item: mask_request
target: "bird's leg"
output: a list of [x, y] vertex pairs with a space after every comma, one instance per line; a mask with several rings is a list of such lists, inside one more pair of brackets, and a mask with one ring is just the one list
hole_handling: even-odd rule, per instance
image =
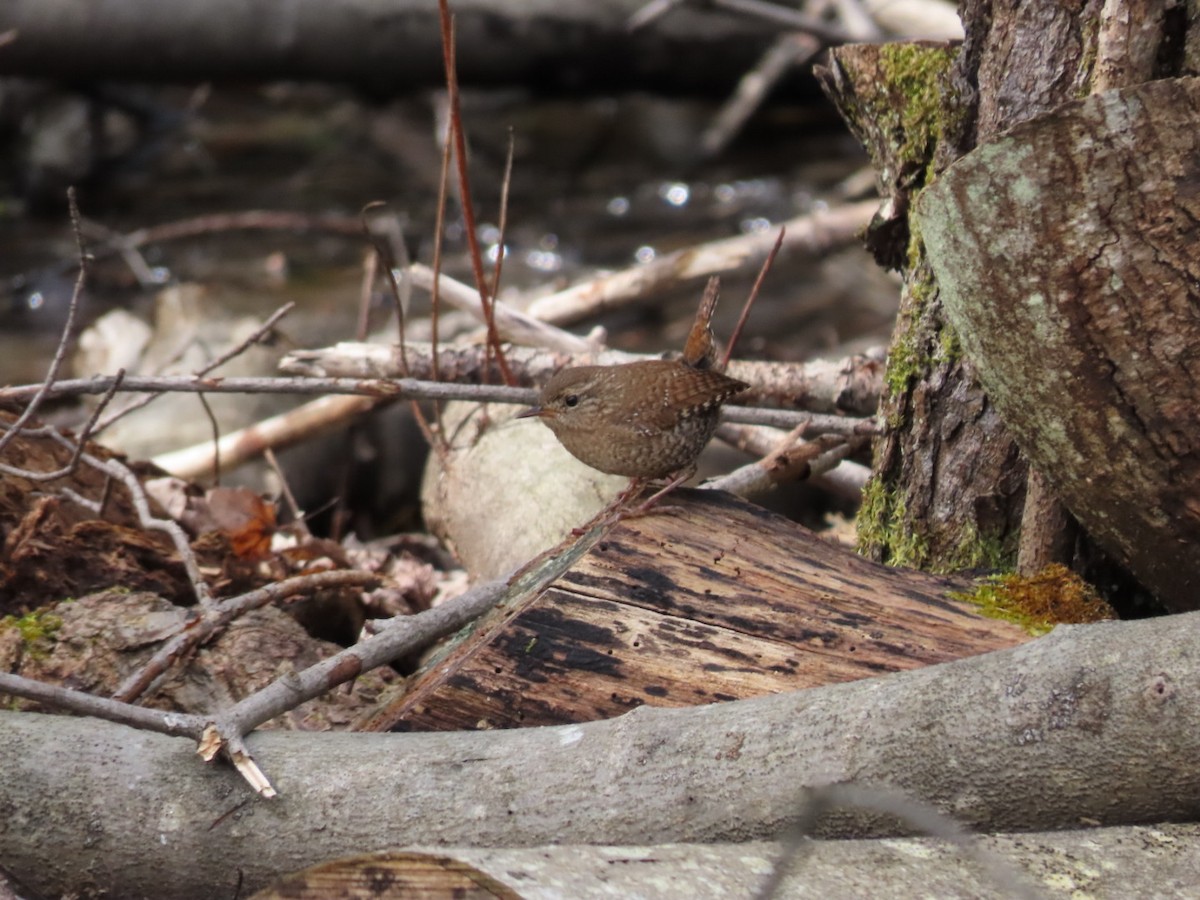
[[625, 505], [653, 480], [641, 477], [633, 477], [626, 488], [584, 525], [572, 529], [572, 535], [578, 537], [598, 523], [612, 525], [624, 519], [635, 518], [655, 512], [665, 513], [679, 511], [681, 507], [665, 506], [655, 506], [660, 499], [691, 478], [697, 472], [694, 464], [678, 471], [666, 484], [637, 506], [627, 509]]
[[622, 518], [622, 508], [631, 498], [636, 497], [648, 481], [640, 477], [633, 477], [625, 488], [586, 523], [572, 529], [571, 534], [576, 537], [583, 535], [592, 527], [598, 524], [614, 524]]
[[[622, 515], [622, 518], [631, 518], [648, 514], [660, 499], [690, 479], [696, 472], [696, 467], [694, 463], [679, 470], [666, 484], [638, 506]], [[662, 512], [673, 511], [678, 507], [660, 507], [658, 511]]]

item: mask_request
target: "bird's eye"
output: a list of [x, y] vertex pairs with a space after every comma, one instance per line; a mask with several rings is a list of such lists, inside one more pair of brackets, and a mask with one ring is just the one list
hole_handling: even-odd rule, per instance
[[578, 394], [569, 394], [564, 399], [564, 404], [568, 407], [572, 408], [578, 405], [579, 399]]

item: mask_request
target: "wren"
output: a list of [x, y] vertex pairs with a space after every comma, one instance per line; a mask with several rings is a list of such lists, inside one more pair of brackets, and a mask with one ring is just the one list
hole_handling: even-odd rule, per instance
[[538, 404], [518, 413], [518, 417], [538, 417], [552, 430], [562, 445], [581, 462], [602, 472], [645, 480], [661, 478], [692, 466], [717, 427], [721, 403], [745, 390], [749, 385], [711, 369], [694, 367], [678, 361], [648, 360], [613, 366], [581, 366], [564, 369], [553, 376], [542, 389]]

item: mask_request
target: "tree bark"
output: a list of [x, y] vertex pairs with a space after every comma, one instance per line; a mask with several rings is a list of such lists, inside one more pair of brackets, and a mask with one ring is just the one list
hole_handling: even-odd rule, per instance
[[[1200, 825], [1166, 825], [979, 837], [975, 846], [1006, 867], [980, 865], [968, 852], [941, 839], [819, 841], [803, 844], [803, 856], [792, 864], [775, 897], [969, 897], [978, 900], [1011, 900], [1016, 894], [1011, 874], [1023, 872], [1036, 883], [1069, 885], [1094, 897], [1137, 897], [1153, 885], [1158, 897], [1177, 896], [1200, 881]], [[283, 878], [255, 900], [324, 900], [352, 888], [376, 887], [370, 896], [379, 900], [410, 900], [415, 890], [433, 885], [445, 891], [488, 887], [490, 897], [552, 898], [568, 895], [575, 900], [605, 900], [646, 895], [649, 884], [658, 900], [729, 900], [752, 897], [788, 849], [779, 843], [751, 842], [732, 844], [675, 844], [641, 847], [553, 846], [520, 849], [438, 848], [367, 855], [336, 861]], [[380, 890], [382, 873], [388, 887]]]
[[[254, 801], [232, 770], [200, 765], [189, 742], [84, 719], [0, 712], [0, 863], [33, 890], [54, 894], [102, 889], [121, 897], [161, 897], [164, 871], [174, 873], [174, 897], [211, 897], [233, 887], [241, 873], [251, 890], [277, 875], [332, 857], [403, 845], [534, 846], [547, 843], [633, 844], [732, 841], [776, 835], [799, 815], [801, 788], [833, 782], [893, 785], [968, 826], [995, 831], [1076, 827], [1082, 821], [1115, 824], [1195, 820], [1200, 813], [1200, 704], [1193, 702], [1200, 675], [1195, 645], [1200, 613], [1154, 620], [1066, 627], [1017, 648], [890, 676], [741, 702], [679, 710], [642, 708], [613, 721], [509, 731], [389, 735], [265, 733], [249, 736], [248, 744], [282, 795], [277, 801]], [[894, 818], [838, 809], [817, 830], [824, 837], [902, 834]]]
[[1200, 564], [1200, 432], [1194, 414], [1200, 403], [1200, 253], [1200, 143], [1194, 126], [1200, 115], [1200, 78], [1159, 80], [1091, 96], [1012, 129], [957, 162], [920, 196], [917, 215], [946, 312], [993, 400], [1030, 458], [1044, 471], [1083, 526], [1167, 606], [1177, 611], [1196, 608]]
[[[973, 566], [1010, 567], [1015, 563], [1025, 505], [1027, 462], [992, 399], [980, 386], [975, 343], [962, 320], [950, 327], [939, 288], [943, 272], [930, 267], [920, 230], [909, 226], [912, 199], [958, 158], [1000, 133], [1096, 90], [1184, 72], [1194, 63], [1199, 21], [1187, 22], [1185, 11], [1145, 0], [1089, 2], [1076, 6], [1019, 3], [1014, 0], [970, 0], [960, 6], [967, 38], [958, 51], [928, 46], [846, 47], [834, 51], [822, 81], [875, 159], [886, 201], [871, 231], [876, 257], [903, 270], [906, 278], [882, 407], [888, 429], [877, 449], [875, 472], [860, 519], [861, 541], [872, 557], [935, 570]], [[1019, 265], [996, 264], [975, 286], [978, 298], [994, 306], [997, 281], [1017, 282], [1024, 275]], [[1062, 517], [1058, 533], [1040, 532], [1040, 546], [1027, 548], [1026, 559], [1048, 556], [1069, 542], [1070, 522]], [[1052, 351], [1040, 346], [1039, 370], [1056, 364]], [[1053, 195], [1025, 199], [1034, 207], [1056, 203]], [[1146, 585], [1162, 596], [1164, 585], [1150, 576]], [[1167, 602], [1181, 609], [1186, 588]], [[1046, 477], [1057, 486], [1059, 473], [1048, 471]], [[1043, 452], [1038, 454], [1041, 464], [1052, 465]]]

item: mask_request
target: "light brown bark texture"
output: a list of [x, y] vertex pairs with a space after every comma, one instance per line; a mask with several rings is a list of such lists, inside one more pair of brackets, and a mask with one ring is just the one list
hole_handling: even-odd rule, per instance
[[[1200, 825], [1166, 825], [982, 836], [976, 840], [978, 848], [1006, 864], [1009, 872], [981, 867], [972, 856], [947, 841], [928, 839], [853, 840], [809, 842], [774, 896], [778, 900], [824, 900], [846, 898], [924, 897], [1005, 900], [1014, 899], [1012, 872], [1021, 872], [1049, 898], [1077, 896], [1128, 898], [1144, 895], [1148, 884], [1158, 900], [1191, 898], [1200, 879]], [[253, 900], [326, 900], [330, 897], [412, 900], [420, 888], [467, 899], [519, 897], [523, 900], [616, 900], [652, 896], [660, 900], [750, 900], [785, 851], [779, 843], [751, 842], [738, 844], [673, 844], [645, 847], [554, 846], [525, 849], [449, 848], [367, 855], [335, 861], [282, 879]]]
[[[1194, 820], [1200, 815], [1200, 656], [1195, 651], [1200, 613], [1153, 620], [1066, 627], [1016, 648], [894, 675], [746, 701], [678, 710], [643, 708], [608, 722], [506, 731], [380, 735], [272, 733], [250, 735], [248, 745], [282, 796], [273, 802], [255, 801], [234, 771], [200, 763], [191, 742], [79, 718], [0, 712], [0, 864], [33, 889], [55, 895], [96, 885], [127, 898], [161, 896], [166, 872], [176, 898], [227, 896], [242, 872], [245, 891], [259, 888], [271, 877], [337, 856], [407, 845], [534, 846], [548, 843], [637, 844], [734, 841], [777, 835], [798, 813], [802, 787], [833, 782], [889, 785], [938, 808], [967, 827], [997, 831]], [[818, 833], [826, 837], [897, 834], [895, 820], [841, 809], [823, 821]]]
[[918, 200], [918, 219], [946, 312], [993, 401], [1030, 459], [1045, 472], [1077, 519], [1171, 609], [1194, 609], [1200, 572], [1200, 368], [1200, 106], [1200, 79], [1171, 79], [1098, 94], [1021, 125], [983, 145], [943, 172]]

